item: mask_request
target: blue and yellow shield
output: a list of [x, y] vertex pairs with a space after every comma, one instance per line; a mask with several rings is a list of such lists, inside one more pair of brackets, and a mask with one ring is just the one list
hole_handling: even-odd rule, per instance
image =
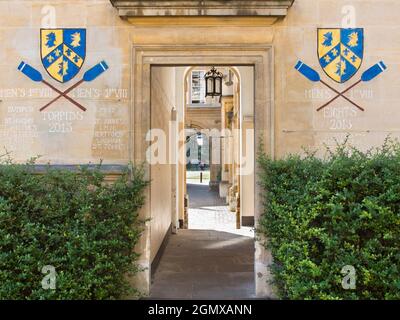
[[66, 83], [76, 76], [83, 65], [86, 54], [86, 29], [41, 29], [41, 57], [43, 65], [52, 78], [62, 83]]
[[364, 30], [361, 28], [336, 28], [332, 29], [318, 29], [318, 57], [321, 66], [327, 75], [333, 80], [339, 83], [343, 83], [347, 81], [356, 74], [362, 64], [364, 49]]

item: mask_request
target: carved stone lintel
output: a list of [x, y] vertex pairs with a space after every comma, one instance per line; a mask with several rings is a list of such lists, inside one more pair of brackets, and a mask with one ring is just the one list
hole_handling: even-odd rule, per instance
[[120, 17], [128, 18], [131, 17], [207, 17], [231, 17], [235, 16], [244, 17], [281, 17], [286, 16], [288, 10], [295, 0], [218, 0], [176, 0], [172, 1], [166, 0], [143, 0], [139, 1], [133, 0], [110, 0], [113, 6], [117, 8]]

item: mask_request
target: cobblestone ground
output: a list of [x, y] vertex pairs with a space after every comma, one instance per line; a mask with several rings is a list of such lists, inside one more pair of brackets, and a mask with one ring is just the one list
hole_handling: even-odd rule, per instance
[[230, 212], [215, 192], [209, 190], [207, 185], [188, 185], [188, 191], [190, 199], [189, 224], [189, 230], [179, 230], [178, 234], [171, 236], [153, 279], [151, 299], [246, 299], [253, 298], [255, 290], [254, 283], [254, 244], [253, 231], [249, 228], [244, 228], [238, 231], [235, 227], [235, 214]]

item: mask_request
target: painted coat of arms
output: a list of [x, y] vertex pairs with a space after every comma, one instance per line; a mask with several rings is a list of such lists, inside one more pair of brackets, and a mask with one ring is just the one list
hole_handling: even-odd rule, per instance
[[364, 51], [364, 30], [361, 28], [332, 28], [330, 29], [318, 29], [318, 54], [319, 62], [325, 73], [333, 80], [339, 83], [344, 83], [353, 77], [361, 67]]
[[61, 83], [66, 83], [75, 77], [79, 72], [83, 65], [86, 54], [86, 29], [41, 29], [41, 58], [43, 66], [52, 78]]

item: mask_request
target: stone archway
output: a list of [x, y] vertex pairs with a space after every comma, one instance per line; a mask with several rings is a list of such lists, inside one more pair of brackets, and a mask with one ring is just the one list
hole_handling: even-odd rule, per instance
[[[209, 65], [241, 65], [254, 66], [255, 78], [255, 113], [254, 122], [256, 141], [261, 137], [264, 142], [264, 148], [266, 153], [273, 157], [274, 125], [273, 116], [274, 112], [273, 97], [273, 47], [263, 45], [248, 45], [244, 46], [227, 44], [223, 45], [184, 45], [176, 46], [162, 45], [158, 46], [152, 45], [133, 45], [133, 52], [134, 61], [132, 90], [134, 94], [131, 111], [131, 156], [135, 163], [140, 164], [145, 163], [145, 167], [147, 178], [151, 179], [151, 167], [146, 161], [146, 151], [150, 144], [145, 138], [147, 133], [151, 128], [151, 68], [155, 66]], [[256, 296], [261, 297], [272, 297], [273, 293], [267, 282], [270, 277], [268, 266], [271, 262], [271, 256], [264, 248], [260, 242], [256, 242], [255, 264], [256, 284]], [[140, 260], [140, 264], [147, 269], [140, 276], [137, 280], [137, 285], [145, 292], [150, 290], [150, 254], [150, 234], [151, 230], [147, 228], [144, 233], [139, 246], [138, 251], [142, 253]], [[141, 218], [146, 219], [152, 218], [150, 201], [158, 201], [152, 198], [147, 190], [147, 203], [141, 212]], [[255, 219], [260, 216], [262, 209], [259, 195], [258, 181], [256, 181], [256, 191], [254, 196], [255, 206]], [[256, 165], [256, 175], [258, 170]]]

